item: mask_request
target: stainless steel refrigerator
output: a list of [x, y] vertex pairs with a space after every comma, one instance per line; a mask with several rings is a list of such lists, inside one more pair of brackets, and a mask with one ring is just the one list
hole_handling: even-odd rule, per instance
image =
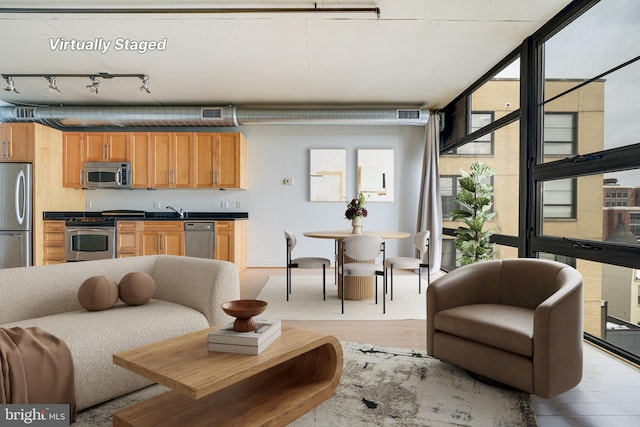
[[28, 266], [32, 265], [32, 165], [28, 163], [0, 163], [0, 268]]

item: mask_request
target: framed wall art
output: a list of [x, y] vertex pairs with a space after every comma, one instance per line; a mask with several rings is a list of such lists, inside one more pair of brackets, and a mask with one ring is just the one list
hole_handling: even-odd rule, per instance
[[329, 201], [344, 201], [346, 196], [346, 149], [310, 149], [309, 156], [309, 165], [310, 175], [309, 179], [310, 187], [309, 191], [310, 197], [310, 201], [314, 202]]
[[391, 149], [357, 149], [357, 189], [358, 193], [362, 193], [366, 196], [368, 201], [375, 202], [394, 201], [394, 151]]

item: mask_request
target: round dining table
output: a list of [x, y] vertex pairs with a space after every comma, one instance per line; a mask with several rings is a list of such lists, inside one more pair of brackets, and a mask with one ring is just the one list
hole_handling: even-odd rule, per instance
[[[354, 276], [346, 276], [344, 290], [346, 300], [362, 300], [375, 298], [375, 277], [371, 276], [362, 277]], [[338, 272], [342, 259], [342, 250], [341, 241], [347, 237], [354, 236], [351, 230], [330, 230], [328, 231], [311, 231], [302, 233], [305, 237], [335, 240], [337, 245], [336, 258], [336, 268]], [[371, 231], [367, 230], [362, 232], [363, 235], [376, 235], [380, 237], [384, 240], [401, 239], [411, 237], [410, 233], [398, 231]], [[338, 273], [338, 298], [342, 297], [341, 275]], [[345, 257], [345, 262], [358, 262], [347, 257]], [[369, 261], [373, 264], [374, 260]]]

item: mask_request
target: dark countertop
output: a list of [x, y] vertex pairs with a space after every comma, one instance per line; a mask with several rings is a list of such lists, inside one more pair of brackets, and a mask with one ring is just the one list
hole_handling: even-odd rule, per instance
[[144, 215], [136, 214], [134, 210], [130, 216], [126, 212], [118, 215], [105, 215], [100, 211], [45, 211], [43, 214], [43, 220], [64, 220], [70, 217], [91, 217], [114, 216], [119, 220], [212, 220], [237, 220], [248, 219], [248, 212], [187, 212], [184, 218], [181, 219], [177, 213], [171, 212], [156, 211], [152, 212], [144, 212]]

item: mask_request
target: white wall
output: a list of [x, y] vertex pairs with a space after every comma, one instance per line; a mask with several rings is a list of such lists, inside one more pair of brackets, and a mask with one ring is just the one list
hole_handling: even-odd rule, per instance
[[[154, 202], [160, 202], [163, 209], [168, 204], [178, 204], [188, 211], [245, 211], [249, 213], [248, 266], [253, 267], [283, 266], [286, 252], [283, 230], [290, 230], [298, 236], [298, 245], [293, 255], [333, 257], [334, 245], [332, 240], [304, 238], [302, 232], [316, 230], [350, 229], [350, 221], [344, 218], [345, 202], [309, 202], [309, 148], [347, 148], [347, 194], [350, 198], [356, 195], [356, 150], [370, 148], [394, 148], [395, 170], [395, 202], [368, 202], [369, 216], [364, 219], [364, 230], [396, 230], [414, 233], [415, 229], [424, 140], [424, 128], [415, 126], [245, 126], [227, 130], [244, 132], [248, 141], [248, 191], [230, 190], [86, 190], [85, 195], [87, 210], [132, 209], [155, 211]], [[411, 239], [388, 242], [386, 256], [413, 255]], [[293, 178], [294, 186], [284, 185], [283, 178]]]

